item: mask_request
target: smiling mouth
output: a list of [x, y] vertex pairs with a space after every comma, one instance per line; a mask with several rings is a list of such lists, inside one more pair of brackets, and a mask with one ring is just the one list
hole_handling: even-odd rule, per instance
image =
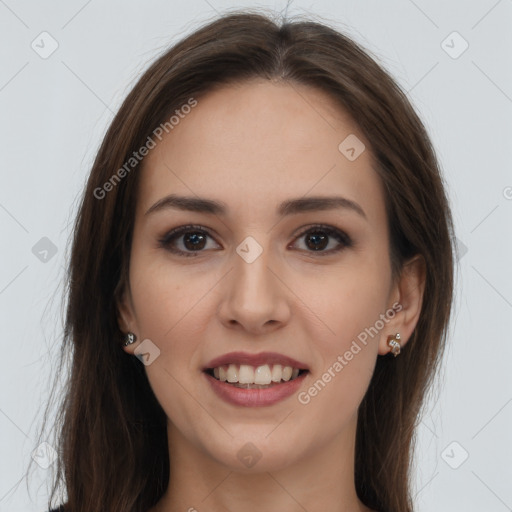
[[263, 389], [271, 387], [294, 380], [301, 375], [308, 372], [308, 370], [277, 364], [266, 364], [258, 366], [254, 366], [243, 364], [230, 364], [221, 366], [214, 368], [208, 368], [203, 370], [209, 375], [219, 381], [224, 382], [238, 388], [251, 389]]

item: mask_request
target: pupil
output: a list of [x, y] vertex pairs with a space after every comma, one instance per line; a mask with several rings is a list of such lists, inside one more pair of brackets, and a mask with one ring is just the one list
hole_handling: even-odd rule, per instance
[[313, 248], [311, 249], [317, 250], [325, 247], [325, 243], [320, 246], [316, 244], [318, 244], [318, 243], [326, 240], [327, 238], [326, 236], [321, 234], [313, 233], [308, 238], [308, 240], [313, 240], [313, 244], [311, 247], [309, 243], [308, 242], [308, 247]]
[[[202, 240], [204, 243], [204, 236], [200, 234], [194, 233], [196, 234], [189, 234], [185, 235], [185, 242], [184, 242], [187, 249], [197, 249]], [[191, 247], [188, 247], [187, 243], [191, 243]]]

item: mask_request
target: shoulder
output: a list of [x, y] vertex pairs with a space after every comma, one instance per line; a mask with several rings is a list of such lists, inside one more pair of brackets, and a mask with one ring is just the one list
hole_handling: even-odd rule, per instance
[[64, 512], [64, 508], [62, 504], [61, 506], [55, 509], [52, 509], [48, 511], [50, 512]]

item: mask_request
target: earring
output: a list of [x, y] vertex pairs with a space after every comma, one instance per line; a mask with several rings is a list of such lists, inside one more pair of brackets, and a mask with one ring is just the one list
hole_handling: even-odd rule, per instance
[[401, 346], [398, 340], [400, 340], [400, 335], [398, 332], [397, 334], [388, 336], [388, 340], [387, 344], [391, 347], [391, 352], [394, 356], [395, 357], [400, 353], [401, 347]]
[[135, 334], [130, 332], [125, 335], [125, 339], [124, 346], [127, 346], [133, 344], [137, 339]]

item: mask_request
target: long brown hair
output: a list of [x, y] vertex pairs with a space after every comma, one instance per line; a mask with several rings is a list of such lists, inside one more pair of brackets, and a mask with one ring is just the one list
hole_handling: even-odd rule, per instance
[[381, 512], [412, 512], [411, 464], [414, 448], [414, 433], [427, 391], [432, 383], [445, 345], [453, 292], [452, 219], [438, 162], [426, 131], [403, 91], [377, 61], [353, 41], [326, 24], [310, 20], [278, 21], [254, 11], [222, 15], [180, 41], [153, 62], [128, 95], [108, 129], [92, 167], [76, 218], [67, 282], [67, 309], [61, 356], [71, 361], [69, 380], [56, 420], [59, 430], [56, 439], [59, 453], [49, 507], [59, 487], [65, 491], [70, 512], [145, 512], [161, 498], [169, 479], [166, 416], [150, 388], [142, 363], [122, 350], [115, 303], [128, 283], [129, 260], [140, 165], [115, 182], [104, 195], [98, 192], [172, 113], [193, 98], [198, 99], [219, 85], [259, 78], [309, 85], [325, 92], [353, 117], [370, 144], [376, 170], [384, 186], [390, 233], [390, 259], [394, 276], [399, 275], [404, 261], [416, 254], [422, 255], [426, 265], [424, 296], [420, 318], [406, 348], [398, 358], [378, 357], [374, 374], [359, 410], [356, 439], [355, 480], [357, 494], [364, 504]]

